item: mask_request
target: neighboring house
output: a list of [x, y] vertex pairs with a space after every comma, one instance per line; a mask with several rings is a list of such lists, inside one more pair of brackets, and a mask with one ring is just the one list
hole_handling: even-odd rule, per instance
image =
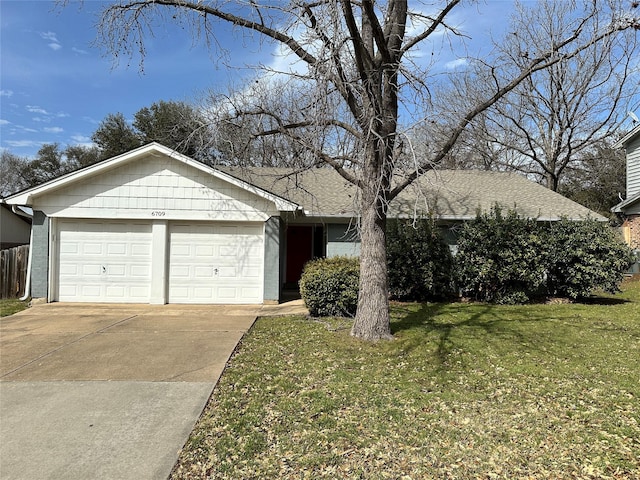
[[611, 209], [616, 213], [622, 217], [623, 221], [622, 229], [626, 243], [633, 249], [640, 249], [640, 124], [634, 127], [630, 132], [614, 145], [615, 148], [624, 148], [626, 153], [626, 199]]
[[0, 204], [0, 250], [2, 250], [18, 246], [30, 244], [31, 220], [28, 214], [19, 209], [17, 214], [13, 210], [11, 206], [1, 203]]
[[[31, 296], [50, 301], [168, 303], [278, 303], [285, 287], [296, 285], [305, 262], [314, 257], [359, 254], [359, 244], [355, 232], [357, 191], [332, 169], [318, 168], [300, 173], [287, 169], [212, 168], [158, 144], [153, 143], [8, 197], [8, 204], [29, 206], [34, 209]], [[551, 221], [564, 217], [575, 219], [604, 218], [554, 192], [512, 173], [465, 171], [442, 171], [429, 173], [390, 204], [390, 217], [432, 214], [444, 225], [453, 225], [474, 218], [478, 209], [488, 210], [496, 204], [519, 210], [521, 215]]]

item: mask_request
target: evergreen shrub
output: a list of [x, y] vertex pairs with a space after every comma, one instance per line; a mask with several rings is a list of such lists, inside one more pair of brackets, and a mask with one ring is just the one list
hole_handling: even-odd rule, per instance
[[358, 258], [342, 257], [334, 257], [314, 260], [306, 264], [299, 284], [301, 296], [305, 303], [311, 315], [316, 317], [331, 316], [347, 316], [352, 317], [356, 314], [359, 279], [359, 262]]
[[633, 262], [632, 250], [622, 240], [615, 230], [606, 223], [590, 219], [576, 222], [566, 219], [549, 224], [547, 232], [548, 240], [546, 241], [547, 287], [550, 295], [577, 299], [587, 297], [600, 290], [611, 293], [617, 292], [626, 272]]
[[453, 258], [448, 246], [443, 240], [433, 220], [429, 219], [420, 219], [415, 221], [403, 220], [389, 220], [387, 230], [387, 252], [389, 291], [392, 298], [403, 301], [420, 301], [441, 300], [449, 298], [454, 294], [453, 281]]
[[457, 283], [462, 295], [480, 301], [503, 304], [525, 303], [544, 290], [545, 271], [544, 236], [536, 220], [520, 218], [513, 209], [504, 214], [499, 206], [495, 206], [489, 213], [479, 213], [475, 219], [466, 223], [461, 230], [458, 240], [458, 251], [455, 258]]

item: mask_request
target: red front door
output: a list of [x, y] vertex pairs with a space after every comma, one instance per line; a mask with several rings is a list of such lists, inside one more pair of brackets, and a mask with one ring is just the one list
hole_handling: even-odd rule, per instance
[[287, 247], [286, 283], [297, 283], [300, 279], [305, 263], [313, 258], [313, 227], [307, 226], [288, 226], [286, 242]]

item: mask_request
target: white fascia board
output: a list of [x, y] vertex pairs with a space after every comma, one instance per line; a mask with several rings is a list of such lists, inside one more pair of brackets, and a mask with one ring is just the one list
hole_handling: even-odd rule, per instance
[[639, 201], [640, 201], [640, 193], [637, 193], [637, 194], [623, 201], [611, 208], [611, 212], [616, 213], [623, 213], [623, 210]]
[[640, 134], [640, 124], [636, 126], [622, 138], [613, 145], [614, 148], [620, 148], [624, 147], [624, 146], [635, 138], [636, 135]]

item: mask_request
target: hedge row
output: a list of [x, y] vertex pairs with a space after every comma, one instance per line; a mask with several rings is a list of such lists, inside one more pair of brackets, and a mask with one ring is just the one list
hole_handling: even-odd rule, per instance
[[[387, 233], [389, 292], [392, 298], [405, 301], [439, 301], [459, 295], [479, 301], [495, 303], [524, 303], [538, 297], [555, 296], [577, 299], [588, 297], [598, 290], [615, 293], [633, 259], [631, 251], [608, 225], [594, 220], [574, 221], [566, 220], [546, 223], [520, 218], [515, 211], [504, 212], [496, 206], [488, 213], [478, 215], [475, 220], [465, 223], [459, 231], [457, 256], [452, 256], [432, 220], [424, 219], [412, 222], [390, 221]], [[313, 316], [353, 316], [356, 311], [359, 267], [357, 259], [339, 257], [316, 260], [306, 265], [300, 284], [301, 295]]]
[[615, 293], [633, 260], [632, 252], [622, 241], [618, 234], [605, 223], [590, 219], [577, 222], [565, 219], [555, 222], [544, 223], [520, 218], [512, 210], [505, 214], [496, 206], [491, 212], [477, 216], [475, 220], [463, 226], [458, 242], [458, 251], [456, 258], [455, 278], [461, 294], [476, 300], [497, 303], [524, 303], [536, 297], [555, 296], [577, 299], [588, 297], [598, 290]]

